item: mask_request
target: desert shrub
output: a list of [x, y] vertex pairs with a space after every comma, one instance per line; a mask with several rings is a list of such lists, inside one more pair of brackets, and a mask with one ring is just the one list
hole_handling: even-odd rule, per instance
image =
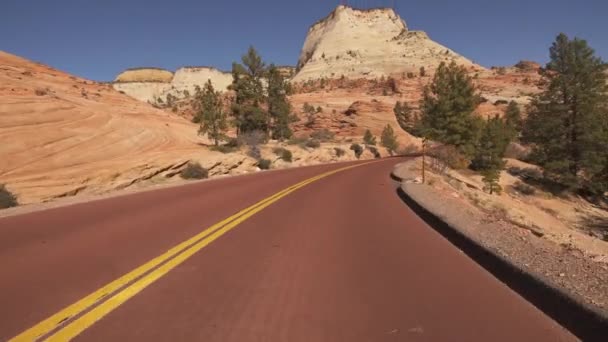
[[6, 188], [4, 184], [0, 184], [0, 208], [8, 208], [13, 207], [18, 205], [18, 202], [16, 196]]
[[263, 170], [267, 170], [270, 169], [271, 165], [272, 162], [270, 160], [266, 159], [260, 159], [258, 162], [257, 166], [261, 169]]
[[375, 159], [381, 158], [381, 156], [377, 148], [372, 146], [367, 146], [368, 150], [373, 154]]
[[237, 138], [238, 142], [238, 145], [256, 146], [261, 144], [265, 144], [268, 140], [268, 136], [265, 132], [257, 130], [253, 130], [255, 131], [250, 131], [239, 134]]
[[283, 160], [287, 162], [292, 162], [292, 157], [293, 159], [292, 152], [289, 150], [284, 148], [278, 147], [274, 149], [273, 148], [273, 153]]
[[364, 151], [362, 146], [358, 144], [355, 143], [350, 146], [350, 149], [354, 151], [356, 158], [359, 159], [363, 152]]
[[407, 74], [407, 78], [410, 79], [411, 79], [415, 78], [415, 74], [412, 72], [408, 72]]
[[507, 147], [505, 151], [505, 157], [508, 158], [516, 159], [521, 160], [525, 160], [529, 157], [529, 153], [528, 149], [517, 143], [516, 143], [511, 142]]
[[32, 72], [30, 71], [25, 71], [21, 73], [23, 74], [21, 75], [28, 76], [32, 76]]
[[226, 145], [213, 146], [209, 147], [210, 150], [223, 153], [225, 154], [230, 153], [236, 152], [238, 149], [238, 147], [232, 146], [230, 146], [226, 144]]
[[407, 145], [397, 151], [397, 154], [402, 155], [407, 155], [419, 152], [419, 148], [416, 145], [410, 144], [408, 145]]
[[321, 130], [316, 130], [310, 134], [310, 138], [320, 141], [325, 142], [334, 140], [335, 134], [327, 129], [319, 129]]
[[542, 179], [543, 175], [541, 171], [537, 169], [533, 168], [522, 168], [514, 166], [507, 168], [507, 172], [512, 175], [520, 178], [526, 180], [535, 180], [537, 181]]
[[262, 157], [260, 148], [256, 145], [251, 145], [253, 146], [249, 146], [249, 148], [246, 154], [250, 157], [257, 160], [260, 160]]
[[39, 96], [43, 96], [48, 94], [48, 91], [45, 89], [44, 89], [39, 88], [35, 89], [35, 95]]
[[225, 146], [230, 147], [237, 148], [235, 147], [240, 147], [239, 142], [239, 140], [235, 138], [228, 138], [226, 141]]
[[308, 141], [308, 137], [303, 136], [295, 137], [297, 136], [292, 136], [287, 142], [288, 145], [303, 145]]
[[498, 75], [505, 75], [507, 71], [505, 67], [499, 67], [495, 69], [497, 70], [496, 71]]
[[533, 187], [522, 182], [517, 181], [513, 186], [513, 189], [518, 192], [524, 195], [534, 195], [536, 191], [537, 190]]
[[345, 151], [341, 148], [335, 147], [337, 148], [334, 148], [335, 153], [337, 157], [341, 157], [345, 155]]
[[208, 177], [208, 170], [204, 168], [197, 162], [189, 162], [185, 168], [180, 172], [180, 176], [185, 179], [203, 179]]
[[306, 147], [313, 148], [319, 148], [320, 146], [320, 142], [318, 140], [314, 139], [309, 139], [305, 144]]
[[447, 168], [458, 169], [464, 169], [468, 167], [471, 161], [461, 153], [460, 153], [456, 147], [449, 145], [445, 145], [434, 149], [429, 152], [429, 156], [433, 157], [431, 164], [431, 168], [441, 174], [445, 172]]

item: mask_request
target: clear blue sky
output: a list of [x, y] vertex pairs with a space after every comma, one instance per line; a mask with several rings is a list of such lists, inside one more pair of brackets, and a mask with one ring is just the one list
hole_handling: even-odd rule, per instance
[[[0, 50], [20, 55], [87, 78], [104, 81], [113, 79], [124, 68], [143, 66], [156, 66], [172, 70], [185, 65], [208, 65], [228, 70], [232, 62], [238, 59], [252, 43], [266, 60], [278, 64], [295, 65], [309, 26], [335, 8], [339, 0], [132, 0], [2, 0], [0, 7]], [[608, 0], [395, 0], [398, 13], [404, 18], [410, 28], [427, 31], [431, 38], [485, 66], [513, 64], [522, 59], [532, 59], [544, 63], [547, 59], [547, 50], [555, 36], [560, 32], [586, 39], [604, 60], [608, 60]], [[391, 5], [392, 0], [350, 0], [351, 5], [359, 6]]]

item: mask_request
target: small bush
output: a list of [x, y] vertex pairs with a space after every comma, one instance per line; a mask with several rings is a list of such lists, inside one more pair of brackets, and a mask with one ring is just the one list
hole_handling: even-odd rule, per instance
[[320, 142], [318, 140], [314, 139], [309, 139], [305, 144], [306, 147], [313, 148], [319, 148], [320, 146]]
[[15, 195], [6, 188], [4, 184], [0, 184], [0, 209], [14, 207], [18, 205], [18, 202]]
[[412, 72], [408, 72], [407, 74], [407, 78], [410, 79], [411, 79], [415, 78], [415, 74]]
[[307, 137], [299, 136], [301, 137], [292, 136], [287, 142], [288, 145], [301, 145], [305, 144], [308, 140], [308, 138]]
[[265, 144], [268, 140], [268, 137], [264, 131], [257, 131], [244, 132], [238, 135], [237, 139], [238, 141], [238, 145], [256, 146], [261, 144]]
[[187, 164], [187, 166], [180, 172], [180, 176], [185, 179], [204, 179], [208, 177], [208, 170], [202, 167], [198, 162], [194, 162], [194, 163], [191, 162]]
[[273, 150], [273, 153], [278, 156], [283, 160], [287, 162], [292, 162], [292, 157], [293, 159], [292, 152], [289, 150], [284, 148], [278, 147]]
[[372, 146], [367, 146], [368, 150], [373, 154], [375, 159], [381, 158], [381, 156], [377, 148]]
[[230, 138], [226, 141], [225, 146], [230, 147], [237, 148], [235, 147], [240, 147], [239, 142], [239, 140], [235, 138]]
[[261, 169], [263, 170], [267, 170], [270, 169], [271, 165], [272, 162], [270, 160], [266, 159], [260, 159], [258, 162], [257, 166]]
[[346, 152], [341, 148], [335, 147], [337, 148], [334, 148], [335, 153], [338, 158], [344, 156]]
[[310, 134], [311, 138], [316, 140], [325, 142], [334, 140], [335, 134], [327, 129], [320, 129], [322, 130], [317, 130]]
[[35, 89], [35, 94], [38, 96], [43, 96], [48, 94], [48, 91], [45, 89], [44, 89], [39, 88]]
[[531, 180], [538, 181], [542, 179], [543, 175], [541, 171], [537, 169], [533, 168], [522, 168], [514, 166], [507, 168], [507, 172], [512, 175], [518, 177], [519, 177], [525, 180]]
[[533, 187], [524, 183], [520, 182], [516, 182], [513, 186], [513, 189], [522, 194], [528, 196], [533, 195], [536, 193], [536, 189]]
[[407, 145], [397, 151], [397, 154], [402, 155], [407, 155], [419, 152], [419, 148], [416, 145], [410, 144], [408, 145]]
[[354, 151], [356, 158], [359, 159], [363, 152], [364, 151], [361, 145], [355, 143], [350, 146], [350, 149]]
[[211, 146], [209, 149], [213, 151], [220, 152], [226, 154], [236, 152], [238, 149], [239, 148], [235, 147], [227, 145], [220, 145], [218, 146]]
[[428, 154], [435, 159], [432, 160], [431, 168], [441, 174], [445, 173], [447, 168], [458, 169], [464, 169], [468, 167], [470, 163], [470, 161], [458, 151], [456, 147], [447, 145], [436, 148]]

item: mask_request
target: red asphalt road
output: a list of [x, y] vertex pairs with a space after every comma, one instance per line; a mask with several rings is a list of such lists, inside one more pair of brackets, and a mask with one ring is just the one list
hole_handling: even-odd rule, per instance
[[[423, 222], [398, 197], [389, 174], [398, 159], [389, 159], [337, 173], [301, 188], [246, 220], [103, 318], [75, 339], [81, 341], [391, 341], [418, 340], [469, 341], [547, 341], [576, 340], [573, 336], [488, 273]], [[0, 340], [9, 339], [40, 321], [200, 232], [205, 228], [295, 183], [345, 165], [335, 164], [269, 172], [203, 182], [102, 200], [0, 219]]]

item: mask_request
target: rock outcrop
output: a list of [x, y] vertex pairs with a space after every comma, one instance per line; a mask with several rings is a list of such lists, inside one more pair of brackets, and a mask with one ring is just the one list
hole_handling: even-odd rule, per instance
[[228, 86], [232, 83], [232, 77], [230, 73], [224, 72], [212, 67], [182, 67], [174, 73], [163, 69], [147, 68], [130, 69], [118, 75], [113, 85], [114, 89], [122, 92], [138, 100], [155, 104], [161, 101], [165, 103], [169, 94], [179, 99], [194, 94], [196, 86], [202, 87], [209, 79], [218, 91], [225, 91]]
[[298, 72], [294, 78], [296, 82], [310, 79], [347, 77], [352, 78], [372, 78], [406, 72], [418, 72], [421, 66], [433, 71], [439, 63], [454, 61], [469, 68], [482, 70], [483, 68], [449, 49], [433, 41], [423, 31], [410, 31], [405, 22], [390, 8], [359, 10], [344, 6], [338, 6], [329, 16], [319, 21], [310, 28], [298, 61]]
[[115, 82], [154, 82], [167, 83], [171, 82], [173, 76], [172, 72], [164, 69], [151, 67], [149, 68], [136, 68], [128, 69], [121, 73], [116, 77]]

